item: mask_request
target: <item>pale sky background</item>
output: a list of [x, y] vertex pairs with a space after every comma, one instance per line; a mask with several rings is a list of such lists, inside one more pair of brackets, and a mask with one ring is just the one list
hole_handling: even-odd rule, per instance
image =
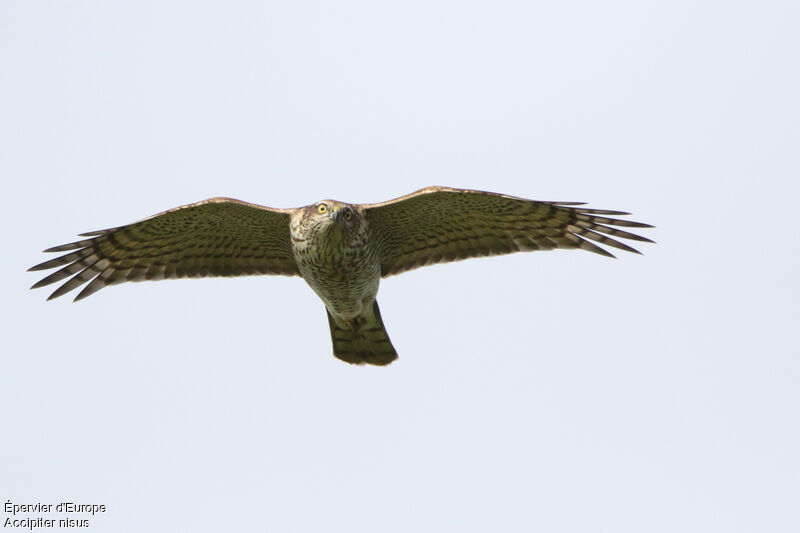
[[[800, 226], [793, 212], [800, 189], [800, 9], [798, 2], [344, 2], [2, 2], [0, 9], [0, 169], [4, 189], [0, 396], [0, 501], [102, 503], [110, 510], [91, 519], [91, 531], [335, 531], [800, 532], [800, 352], [797, 348]], [[355, 368], [333, 358], [324, 306], [300, 278], [273, 277], [140, 283], [111, 287], [78, 304], [27, 288], [43, 276], [24, 270], [50, 257], [39, 250], [74, 240], [80, 232], [128, 223], [178, 205], [221, 194], [276, 207], [298, 207], [327, 197], [352, 202], [379, 202], [433, 184], [485, 189], [541, 200], [588, 201], [593, 207], [627, 210], [658, 228], [641, 232], [659, 242], [613, 260], [578, 251], [520, 254], [425, 268], [384, 280], [379, 296], [382, 314], [401, 359], [387, 368]]]

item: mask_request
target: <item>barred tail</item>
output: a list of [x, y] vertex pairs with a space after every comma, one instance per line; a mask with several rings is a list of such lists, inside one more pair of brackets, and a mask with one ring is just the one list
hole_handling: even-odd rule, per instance
[[351, 327], [342, 320], [338, 320], [326, 309], [328, 318], [335, 357], [352, 364], [388, 365], [398, 357], [383, 324], [376, 300], [371, 309], [367, 310], [354, 321], [355, 327]]

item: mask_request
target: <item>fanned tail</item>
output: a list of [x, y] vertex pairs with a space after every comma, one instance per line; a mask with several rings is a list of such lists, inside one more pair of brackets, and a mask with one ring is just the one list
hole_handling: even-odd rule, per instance
[[389, 338], [382, 321], [377, 301], [375, 301], [371, 309], [365, 311], [361, 316], [357, 317], [354, 329], [342, 320], [338, 320], [326, 309], [329, 322], [334, 354], [338, 358], [348, 363], [360, 365], [367, 364], [383, 366], [388, 364], [395, 360], [398, 356]]

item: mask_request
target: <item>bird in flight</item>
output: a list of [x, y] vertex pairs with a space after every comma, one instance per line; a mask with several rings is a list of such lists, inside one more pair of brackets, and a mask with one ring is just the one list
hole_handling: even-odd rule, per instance
[[74, 300], [81, 300], [106, 286], [123, 282], [213, 276], [237, 276], [263, 274], [301, 276], [325, 303], [335, 357], [351, 364], [387, 365], [398, 357], [384, 326], [376, 299], [381, 278], [427, 265], [476, 257], [561, 248], [581, 249], [612, 257], [600, 244], [634, 253], [640, 252], [615, 238], [647, 242], [654, 241], [619, 228], [652, 228], [647, 224], [611, 217], [630, 214], [625, 212], [584, 208], [583, 203], [534, 201], [496, 193], [444, 187], [427, 187], [402, 197], [376, 204], [351, 204], [327, 199], [301, 208], [276, 209], [228, 198], [214, 198], [168, 210], [132, 224], [81, 234], [88, 239], [44, 250], [66, 254], [29, 268], [32, 272], [63, 267], [31, 286], [36, 289], [69, 278], [48, 297], [52, 300], [88, 282]]

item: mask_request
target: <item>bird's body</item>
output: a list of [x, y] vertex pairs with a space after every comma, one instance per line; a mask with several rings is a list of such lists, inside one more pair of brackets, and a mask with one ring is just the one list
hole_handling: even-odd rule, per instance
[[375, 247], [371, 246], [369, 226], [357, 206], [331, 200], [318, 202], [314, 208], [298, 210], [291, 215], [290, 230], [294, 255], [300, 274], [324, 303], [327, 310], [335, 356], [348, 362], [355, 363], [387, 364], [398, 357], [381, 320], [376, 300], [381, 274], [380, 258]]
[[[291, 216], [290, 228], [294, 255], [300, 274], [323, 301], [330, 312], [336, 317], [349, 321], [362, 314], [364, 308], [370, 306], [376, 297], [380, 279], [380, 259], [375, 248], [369, 245], [369, 225], [357, 211], [356, 206], [328, 200], [316, 204], [332, 212], [330, 217], [311, 210], [301, 210]], [[350, 219], [346, 221], [344, 213], [349, 213]]]
[[89, 239], [45, 250], [70, 253], [32, 267], [34, 271], [62, 267], [34, 285], [33, 289], [71, 277], [49, 297], [54, 298], [88, 282], [75, 300], [83, 298], [108, 285], [124, 282], [189, 277], [264, 274], [301, 275], [324, 303], [327, 311], [335, 356], [350, 363], [384, 365], [398, 358], [384, 327], [376, 299], [381, 278], [425, 265], [474, 257], [559, 248], [578, 248], [614, 257], [590, 240], [631, 252], [637, 251], [610, 236], [647, 242], [651, 240], [611, 226], [646, 228], [647, 224], [606, 217], [628, 213], [584, 208], [575, 203], [533, 201], [494, 193], [441, 187], [428, 187], [406, 196], [378, 204], [350, 204], [329, 200], [294, 209], [274, 209], [227, 198], [216, 198], [176, 208], [129, 225], [88, 233]]

